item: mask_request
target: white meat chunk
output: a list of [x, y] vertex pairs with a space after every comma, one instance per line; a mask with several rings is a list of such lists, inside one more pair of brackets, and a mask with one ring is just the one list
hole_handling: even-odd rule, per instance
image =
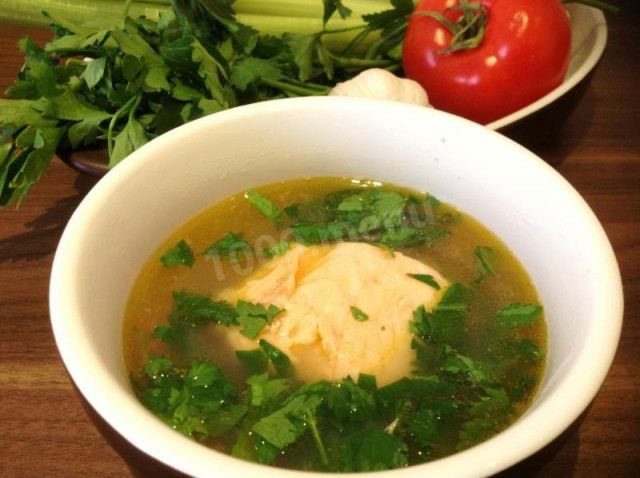
[[[255, 341], [242, 336], [237, 329], [229, 329], [229, 344], [236, 350], [256, 349], [256, 340], [264, 339], [288, 355], [295, 367], [298, 378], [309, 382], [324, 380], [338, 381], [348, 376], [356, 380], [360, 373], [374, 374], [380, 387], [410, 374], [415, 353], [411, 348], [410, 322], [414, 310], [421, 305], [431, 308], [438, 300], [448, 282], [430, 266], [397, 252], [393, 254], [383, 249], [369, 244], [343, 242], [330, 246], [306, 246], [295, 245], [284, 255], [271, 261], [253, 274], [240, 289], [226, 290], [220, 298], [233, 302], [243, 300], [268, 306], [272, 304], [285, 310], [263, 329]], [[442, 286], [440, 291], [409, 276], [408, 274], [429, 274]], [[352, 311], [352, 305], [366, 314], [367, 320], [356, 320]]]

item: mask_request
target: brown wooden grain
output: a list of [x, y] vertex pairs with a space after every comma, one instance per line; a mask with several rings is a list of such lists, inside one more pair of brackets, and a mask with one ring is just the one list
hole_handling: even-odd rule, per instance
[[[625, 319], [619, 348], [609, 374], [601, 390], [579, 424], [554, 446], [512, 471], [509, 476], [612, 478], [640, 476], [640, 241], [640, 27], [640, 8], [635, 0], [611, 0], [622, 8], [621, 14], [609, 16], [609, 42], [589, 89], [568, 121], [542, 144], [531, 148], [555, 167], [585, 198], [602, 222], [615, 250], [623, 279], [625, 296]], [[48, 317], [48, 282], [54, 252], [62, 231], [74, 209], [96, 180], [72, 170], [56, 159], [19, 208], [0, 211], [0, 308], [0, 477], [108, 477], [131, 476], [130, 469], [94, 426], [67, 375], [56, 349]], [[21, 34], [30, 33], [42, 44], [49, 34], [0, 25], [0, 88], [2, 92], [12, 82], [24, 59], [14, 46]]]

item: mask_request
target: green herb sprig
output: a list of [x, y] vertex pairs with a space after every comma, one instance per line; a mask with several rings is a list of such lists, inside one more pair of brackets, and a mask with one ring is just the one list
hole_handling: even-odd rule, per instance
[[[54, 155], [89, 148], [106, 147], [109, 153], [109, 167], [113, 168], [133, 151], [167, 131], [195, 119], [239, 105], [289, 96], [325, 95], [335, 83], [352, 77], [364, 69], [374, 66], [396, 69], [400, 67], [400, 50], [403, 28], [413, 6], [411, 0], [393, 0], [388, 11], [364, 16], [361, 24], [351, 28], [360, 33], [341, 50], [330, 49], [330, 38], [345, 32], [329, 29], [327, 22], [336, 12], [345, 18], [351, 11], [339, 1], [324, 1], [323, 28], [318, 32], [266, 35], [238, 21], [229, 0], [173, 0], [171, 9], [161, 10], [157, 19], [127, 16], [121, 17], [103, 16], [80, 25], [53, 14], [46, 14], [55, 35], [43, 48], [26, 36], [19, 41], [19, 48], [25, 56], [24, 66], [6, 93], [12, 99], [0, 99], [0, 207], [20, 203], [47, 168]], [[364, 41], [377, 33], [381, 38], [363, 52], [359, 51]]]

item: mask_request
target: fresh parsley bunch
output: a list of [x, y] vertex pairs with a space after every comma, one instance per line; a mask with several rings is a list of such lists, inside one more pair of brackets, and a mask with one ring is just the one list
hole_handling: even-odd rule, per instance
[[[304, 34], [285, 33], [280, 37], [265, 35], [236, 21], [232, 0], [173, 0], [172, 7], [155, 20], [144, 18], [96, 18], [80, 26], [49, 14], [55, 37], [42, 48], [26, 36], [18, 44], [26, 60], [15, 82], [5, 93], [14, 99], [0, 99], [0, 207], [20, 202], [42, 175], [56, 152], [107, 146], [109, 154], [109, 167], [113, 167], [133, 151], [164, 132], [194, 119], [242, 104], [290, 96], [326, 95], [334, 83], [350, 78], [369, 67], [400, 69], [401, 44], [406, 21], [413, 7], [411, 0], [392, 0], [390, 10], [365, 16], [353, 40], [339, 52], [332, 51], [325, 40], [332, 35], [345, 32], [327, 29], [327, 22], [336, 13], [346, 18], [351, 12], [340, 0], [324, 0], [324, 27], [321, 31]], [[371, 35], [378, 36], [364, 52], [361, 47], [363, 40]]]

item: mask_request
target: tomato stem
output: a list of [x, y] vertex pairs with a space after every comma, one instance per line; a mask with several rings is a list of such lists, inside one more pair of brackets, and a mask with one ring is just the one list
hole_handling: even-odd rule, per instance
[[[467, 0], [460, 0], [458, 5], [446, 9], [441, 13], [433, 11], [424, 11], [414, 12], [418, 15], [428, 16], [440, 22], [450, 31], [453, 36], [448, 46], [435, 52], [439, 54], [447, 54], [462, 50], [478, 47], [482, 42], [488, 18], [488, 12], [482, 3], [471, 3]], [[462, 16], [455, 22], [449, 19], [444, 15], [448, 12], [461, 12]]]

